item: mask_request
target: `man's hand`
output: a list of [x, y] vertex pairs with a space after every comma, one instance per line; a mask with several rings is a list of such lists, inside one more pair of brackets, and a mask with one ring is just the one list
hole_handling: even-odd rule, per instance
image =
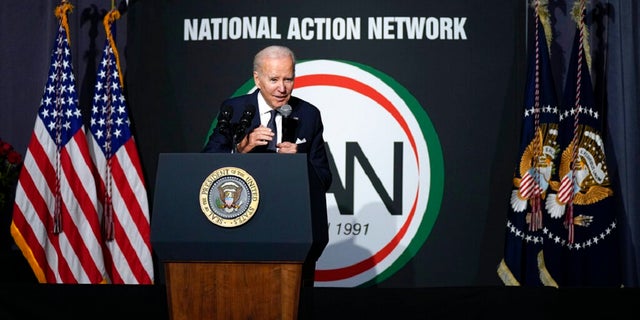
[[277, 145], [278, 154], [279, 153], [283, 153], [292, 154], [297, 153], [297, 144], [290, 142], [282, 142]]
[[266, 127], [261, 125], [253, 130], [240, 141], [237, 146], [238, 153], [246, 153], [251, 151], [254, 147], [266, 145], [274, 138], [274, 134], [270, 129]]

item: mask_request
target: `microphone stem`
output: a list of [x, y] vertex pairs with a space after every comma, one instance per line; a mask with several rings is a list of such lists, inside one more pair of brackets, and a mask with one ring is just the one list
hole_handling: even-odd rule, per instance
[[237, 129], [234, 129], [234, 132], [237, 132], [233, 134], [232, 141], [232, 149], [231, 153], [238, 153], [238, 149], [237, 147], [239, 143], [238, 138]]

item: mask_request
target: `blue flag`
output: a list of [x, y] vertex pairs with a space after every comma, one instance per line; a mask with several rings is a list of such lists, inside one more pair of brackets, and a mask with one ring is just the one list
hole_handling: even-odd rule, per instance
[[544, 25], [548, 22], [542, 18], [540, 13], [546, 13], [546, 7], [542, 7], [538, 4], [534, 9], [535, 17], [535, 26], [533, 40], [529, 54], [522, 128], [520, 152], [520, 160], [515, 169], [505, 236], [504, 256], [498, 267], [498, 275], [505, 285], [542, 286], [541, 276], [546, 274], [542, 255], [544, 237], [543, 228], [544, 205], [543, 205], [558, 149], [557, 144], [558, 113], [557, 96], [553, 79]]
[[[558, 168], [550, 184], [553, 191], [546, 200], [546, 208], [550, 217], [545, 225], [546, 237], [544, 244], [544, 255], [551, 282], [559, 287], [568, 286], [607, 286], [616, 287], [621, 285], [617, 223], [614, 209], [613, 196], [602, 133], [604, 114], [602, 106], [596, 103], [589, 70], [586, 29], [580, 16], [574, 41], [567, 75], [559, 126], [560, 160]], [[577, 11], [584, 16], [584, 9]]]

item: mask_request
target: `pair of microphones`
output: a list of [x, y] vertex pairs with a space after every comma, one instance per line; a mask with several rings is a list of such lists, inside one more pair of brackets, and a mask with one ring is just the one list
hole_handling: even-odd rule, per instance
[[[256, 111], [256, 107], [250, 104], [246, 106], [238, 123], [232, 123], [231, 121], [234, 111], [232, 106], [228, 105], [223, 105], [218, 116], [218, 121], [217, 126], [220, 133], [232, 141], [234, 147], [246, 136], [246, 131], [250, 126]], [[275, 110], [282, 116], [282, 141], [295, 142], [295, 132], [297, 127], [298, 119], [296, 118], [291, 118], [292, 108], [288, 103]]]

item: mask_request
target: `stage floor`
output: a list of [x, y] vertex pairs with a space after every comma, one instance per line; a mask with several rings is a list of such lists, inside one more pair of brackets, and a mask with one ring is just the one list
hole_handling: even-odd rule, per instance
[[[450, 288], [313, 288], [313, 319], [497, 319], [507, 318], [524, 319], [630, 319], [640, 317], [640, 309], [637, 305], [640, 300], [640, 289], [616, 289], [582, 288], [568, 289], [505, 287], [454, 287]], [[134, 319], [169, 320], [165, 285], [136, 286], [132, 285], [69, 285], [2, 283], [0, 287], [0, 319], [8, 320], [19, 319], [107, 319], [111, 320]]]
[[[640, 288], [543, 288], [491, 286], [482, 287], [385, 288], [381, 287], [359, 288], [313, 288], [310, 318], [315, 320], [393, 319], [409, 320], [416, 319], [539, 319], [640, 319]], [[145, 285], [70, 285], [38, 284], [24, 259], [13, 259], [3, 255], [3, 272], [0, 276], [0, 320], [62, 319], [105, 320], [147, 319], [169, 320], [165, 284]]]

